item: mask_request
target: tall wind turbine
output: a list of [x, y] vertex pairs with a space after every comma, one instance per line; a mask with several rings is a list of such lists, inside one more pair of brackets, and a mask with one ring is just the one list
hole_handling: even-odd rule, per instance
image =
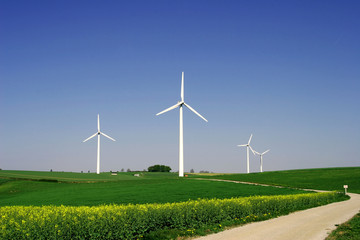
[[252, 133], [247, 144], [239, 145], [237, 146], [242, 147], [247, 147], [247, 173], [251, 172], [250, 171], [249, 162], [249, 148], [253, 153], [254, 154], [255, 154], [254, 151], [250, 145], [250, 144], [252, 137]]
[[100, 131], [100, 126], [99, 113], [98, 115], [98, 122], [97, 120], [98, 131], [94, 134], [88, 138], [83, 141], [84, 142], [88, 141], [89, 140], [97, 135], [98, 136], [97, 153], [97, 174], [100, 174], [100, 135], [102, 135], [110, 139], [111, 140], [115, 141], [116, 140], [112, 138], [104, 133]]
[[183, 106], [185, 106], [201, 118], [207, 122], [209, 121], [207, 120], [196, 111], [189, 105], [184, 102], [184, 72], [182, 72], [181, 91], [181, 101], [178, 101], [178, 103], [156, 114], [157, 115], [159, 115], [179, 107], [180, 114], [179, 119], [179, 177], [183, 177], [184, 175], [184, 162], [183, 135]]
[[260, 172], [263, 172], [263, 155], [270, 151], [270, 149], [269, 149], [265, 151], [266, 152], [260, 153], [254, 150], [254, 154], [255, 153], [260, 156]]

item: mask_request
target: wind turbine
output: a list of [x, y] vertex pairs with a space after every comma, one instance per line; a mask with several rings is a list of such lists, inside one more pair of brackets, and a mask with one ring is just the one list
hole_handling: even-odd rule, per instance
[[98, 122], [97, 120], [98, 131], [94, 134], [88, 138], [83, 141], [84, 142], [85, 142], [89, 140], [97, 135], [98, 136], [97, 153], [97, 174], [100, 174], [100, 135], [102, 135], [110, 139], [110, 140], [117, 141], [104, 133], [100, 131], [100, 126], [99, 113], [98, 116]]
[[269, 148], [268, 150], [264, 151], [266, 152], [260, 153], [254, 150], [254, 154], [255, 153], [260, 156], [260, 172], [263, 172], [263, 158], [262, 158], [264, 154], [265, 154], [271, 150]]
[[239, 145], [237, 146], [242, 147], [247, 147], [247, 173], [251, 172], [250, 171], [249, 164], [249, 148], [253, 153], [255, 155], [254, 151], [250, 145], [250, 144], [252, 137], [252, 133], [247, 144]]
[[179, 107], [180, 114], [179, 119], [179, 177], [183, 177], [184, 175], [184, 162], [183, 135], [183, 106], [185, 106], [201, 118], [207, 122], [209, 121], [207, 120], [196, 111], [189, 105], [184, 102], [184, 72], [182, 72], [181, 91], [181, 101], [178, 101], [178, 103], [156, 114], [157, 115], [159, 115]]

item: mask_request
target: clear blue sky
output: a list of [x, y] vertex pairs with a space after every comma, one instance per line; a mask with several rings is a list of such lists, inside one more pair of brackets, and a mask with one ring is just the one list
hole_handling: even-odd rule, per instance
[[[185, 170], [206, 170], [216, 172], [246, 172], [246, 150], [236, 145], [246, 143], [251, 133], [255, 134], [251, 145], [259, 152], [271, 149], [264, 157], [264, 171], [288, 169], [348, 166], [360, 166], [360, 14], [360, 1], [186, 1], [0, 1], [0, 169], [79, 171], [96, 170], [96, 139], [83, 143], [84, 139], [96, 132], [96, 118], [99, 113], [103, 132], [115, 138], [116, 142], [101, 138], [101, 171], [127, 169], [142, 170], [153, 164], [165, 164], [178, 171], [178, 109], [159, 116], [154, 115], [180, 100], [181, 71], [185, 71], [185, 101], [208, 119], [208, 124], [188, 110], [184, 109]], [[250, 170], [259, 171], [259, 158], [251, 155]]]

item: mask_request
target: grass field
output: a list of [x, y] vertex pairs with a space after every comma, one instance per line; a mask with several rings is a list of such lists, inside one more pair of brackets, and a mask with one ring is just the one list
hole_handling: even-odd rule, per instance
[[348, 168], [308, 169], [245, 174], [236, 174], [210, 175], [194, 174], [187, 178], [178, 178], [176, 173], [139, 173], [141, 177], [135, 177], [133, 173], [121, 172], [116, 177], [107, 172], [98, 175], [94, 173], [50, 172], [28, 171], [12, 171], [4, 170], [0, 171], [0, 206], [19, 205], [58, 205], [89, 206], [105, 204], [124, 204], [131, 203], [135, 204], [152, 203], [178, 202], [201, 198], [221, 198], [242, 197], [260, 195], [275, 195], [294, 194], [302, 191], [270, 187], [254, 186], [222, 182], [200, 181], [192, 178], [203, 178], [222, 179], [262, 183], [273, 185], [278, 185], [296, 188], [302, 188], [343, 191], [343, 184], [349, 185], [348, 192], [360, 193], [360, 167]]
[[359, 240], [360, 238], [360, 213], [356, 215], [351, 219], [345, 223], [342, 224], [327, 237], [326, 240]]
[[349, 185], [348, 192], [356, 193], [360, 193], [360, 167], [350, 167], [346, 168], [336, 168], [314, 169], [279, 171], [258, 173], [242, 174], [225, 174], [207, 175], [195, 174], [190, 177], [196, 177], [216, 179], [221, 179], [241, 181], [259, 183], [289, 187], [308, 189], [327, 190], [344, 191], [343, 185]]
[[[120, 173], [116, 176], [111, 176], [110, 173], [94, 174], [67, 173], [0, 171], [0, 202], [0, 206], [21, 205], [32, 205], [36, 206], [49, 205], [91, 206], [105, 204], [129, 204], [179, 202], [201, 198], [220, 198], [243, 197], [259, 195], [281, 195], [302, 193], [303, 191], [291, 189], [246, 185], [223, 182], [203, 181], [187, 178], [179, 178], [173, 173], [144, 173], [139, 177], [135, 177], [130, 173]], [[15, 175], [17, 179], [12, 179]]]
[[107, 172], [102, 173], [98, 174], [94, 173], [88, 173], [66, 172], [56, 172], [34, 171], [22, 171], [4, 170], [0, 172], [0, 178], [10, 179], [29, 180], [55, 181], [62, 182], [72, 182], [76, 183], [81, 182], [85, 183], [88, 182], [104, 182], [126, 180], [135, 180], [152, 179], [177, 178], [177, 174], [173, 173], [159, 173], [143, 174], [140, 172], [141, 177], [134, 177], [135, 172], [122, 172], [114, 176]]
[[[61, 209], [69, 209], [65, 206], [75, 206], [74, 211], [82, 211], [82, 207], [76, 206], [120, 207], [124, 204], [141, 204], [146, 203], [146, 205], [132, 205], [131, 209], [142, 208], [154, 203], [155, 209], [165, 207], [169, 203], [183, 202], [184, 206], [197, 205], [197, 199], [225, 199], [234, 198], [234, 201], [242, 201], [243, 197], [266, 195], [287, 195], [280, 203], [285, 209], [293, 205], [292, 200], [285, 203], [287, 199], [292, 199], [291, 195], [297, 199], [301, 196], [293, 195], [305, 192], [294, 188], [305, 188], [343, 191], [342, 186], [347, 183], [350, 192], [360, 192], [360, 168], [333, 168], [331, 169], [315, 169], [243, 174], [225, 174], [207, 175], [197, 174], [191, 175], [187, 178], [178, 178], [176, 173], [139, 173], [140, 177], [135, 177], [133, 173], [120, 173], [116, 176], [106, 173], [97, 174], [93, 173], [47, 172], [15, 171], [0, 170], [0, 206], [3, 210], [7, 209], [14, 212], [13, 219], [6, 222], [14, 235], [19, 234], [16, 229], [23, 224], [30, 224], [28, 228], [23, 228], [30, 234], [40, 232], [31, 230], [33, 226], [26, 211], [23, 219], [17, 223], [18, 209], [14, 206], [41, 206], [39, 212], [48, 209], [58, 211], [56, 205]], [[268, 209], [272, 209], [273, 203], [261, 210], [265, 211], [259, 215], [250, 213], [244, 218], [235, 217], [231, 221], [225, 216], [227, 220], [211, 221], [195, 228], [172, 228], [162, 227], [158, 230], [147, 232], [144, 238], [151, 239], [175, 239], [179, 236], [191, 236], [198, 234], [205, 234], [222, 230], [223, 226], [229, 226], [241, 224], [247, 221], [255, 221], [266, 215]], [[242, 181], [287, 186], [292, 188], [280, 188], [240, 184], [230, 182], [208, 181], [201, 181], [195, 178], [211, 178]], [[85, 227], [82, 231], [92, 229], [90, 234], [97, 232], [98, 226], [108, 227], [111, 233], [110, 221], [100, 220], [95, 225], [94, 221], [89, 221], [89, 228]], [[44, 234], [54, 234], [50, 238], [57, 239], [57, 230], [51, 230], [59, 224], [51, 222]], [[185, 208], [180, 206], [179, 210], [173, 210], [179, 214], [179, 220], [196, 210], [190, 208], [183, 213], [177, 212]], [[304, 198], [296, 210], [311, 207]], [[214, 200], [213, 210], [223, 212], [224, 208], [218, 206], [218, 200]], [[77, 219], [78, 215], [69, 214], [69, 216], [61, 214], [62, 218], [69, 218], [70, 222]], [[332, 201], [338, 201], [346, 198], [343, 194]], [[72, 224], [65, 224], [61, 230], [67, 232], [66, 228]], [[209, 214], [208, 208], [204, 208], [203, 216]], [[310, 196], [305, 199], [312, 199], [317, 198], [315, 193]], [[91, 239], [99, 239], [100, 235], [91, 236]], [[259, 211], [255, 203], [254, 212]], [[139, 220], [130, 220], [131, 224]], [[322, 204], [329, 203], [326, 199]], [[320, 204], [316, 199], [314, 204]], [[143, 215], [142, 210], [138, 214]], [[194, 218], [200, 217], [194, 214]], [[72, 239], [72, 236], [65, 239]], [[120, 214], [117, 210], [115, 214]]]

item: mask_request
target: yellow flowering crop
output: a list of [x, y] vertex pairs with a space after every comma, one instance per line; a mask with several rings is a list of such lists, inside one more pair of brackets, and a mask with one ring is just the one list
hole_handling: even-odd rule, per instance
[[268, 218], [298, 210], [316, 206], [339, 200], [342, 195], [333, 192], [329, 193], [314, 193], [291, 195], [246, 197], [247, 198], [215, 199], [201, 199], [178, 203], [129, 205], [105, 205], [89, 207], [85, 206], [78, 207], [72, 206], [16, 206], [0, 207], [0, 239], [139, 239], [149, 232], [157, 229], [172, 228], [180, 229], [186, 232], [194, 232], [196, 228], [209, 224], [216, 224], [221, 228], [221, 222], [229, 220], [237, 220], [241, 222], [255, 221]]

